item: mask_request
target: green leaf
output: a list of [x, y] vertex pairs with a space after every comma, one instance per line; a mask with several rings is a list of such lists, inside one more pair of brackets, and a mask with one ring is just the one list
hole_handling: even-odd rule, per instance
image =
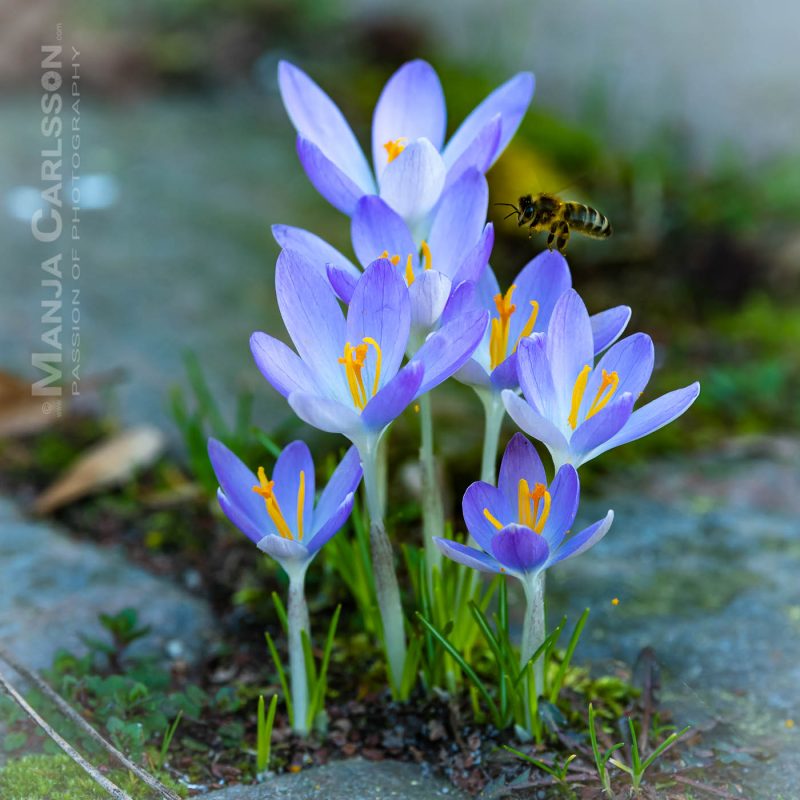
[[276, 669], [283, 692], [286, 707], [290, 722], [294, 725], [294, 714], [286, 675], [281, 660], [271, 636], [268, 632], [265, 632], [266, 641]]

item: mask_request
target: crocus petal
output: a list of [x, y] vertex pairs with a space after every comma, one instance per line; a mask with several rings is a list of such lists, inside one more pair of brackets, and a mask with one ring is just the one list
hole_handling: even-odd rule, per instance
[[384, 146], [388, 142], [403, 138], [411, 142], [422, 137], [427, 138], [437, 150], [441, 150], [444, 139], [446, 123], [446, 108], [443, 90], [435, 70], [425, 61], [415, 60], [402, 65], [387, 82], [375, 107], [372, 126], [372, 151], [376, 174], [380, 175], [388, 162], [388, 154]]
[[474, 168], [485, 174], [493, 162], [499, 145], [502, 132], [502, 117], [498, 113], [484, 126], [453, 164], [449, 166], [445, 186], [445, 191], [457, 181], [466, 170]]
[[[355, 346], [368, 338], [375, 339], [380, 349], [381, 368], [377, 383], [378, 387], [384, 386], [396, 373], [404, 356], [410, 331], [411, 315], [411, 302], [405, 281], [400, 272], [386, 259], [380, 259], [369, 265], [355, 287], [347, 313], [347, 340]], [[371, 394], [375, 385], [377, 356], [371, 345], [362, 374], [367, 391]]]
[[258, 544], [259, 549], [266, 553], [283, 565], [283, 562], [303, 562], [309, 560], [312, 555], [306, 545], [294, 540], [286, 539], [277, 535], [271, 535], [263, 538]]
[[299, 354], [319, 383], [320, 377], [330, 393], [340, 397], [349, 397], [344, 371], [338, 361], [343, 352], [345, 340], [345, 320], [336, 298], [328, 282], [317, 273], [302, 256], [289, 250], [283, 250], [279, 255], [276, 266], [276, 290], [278, 302], [284, 324]]
[[374, 396], [368, 402], [361, 415], [362, 423], [372, 430], [380, 431], [397, 417], [419, 393], [419, 388], [424, 376], [424, 367], [418, 363], [410, 362]]
[[[270, 522], [265, 531], [261, 526], [262, 520], [269, 523], [269, 518], [266, 512], [263, 498], [251, 490], [260, 483], [256, 476], [228, 447], [211, 437], [208, 441], [208, 455], [222, 491], [229, 502], [252, 520], [256, 528], [261, 530], [261, 537], [268, 530], [275, 530]], [[234, 522], [240, 527], [239, 522]]]
[[443, 152], [444, 159], [448, 167], [453, 165], [493, 118], [499, 113], [502, 119], [502, 130], [496, 150], [492, 157], [492, 164], [506, 147], [516, 131], [532, 99], [535, 83], [533, 73], [521, 72], [495, 90], [477, 107], [467, 117], [447, 144]]
[[534, 331], [545, 331], [557, 301], [565, 291], [571, 287], [571, 276], [566, 260], [561, 254], [554, 251], [544, 251], [525, 265], [512, 283], [516, 286], [513, 298], [518, 310], [511, 318], [509, 333], [510, 342], [515, 342], [521, 334], [530, 316], [532, 309], [530, 304], [533, 300], [539, 305]]
[[421, 138], [411, 144], [385, 168], [380, 178], [380, 196], [399, 214], [406, 220], [412, 222], [420, 220], [433, 208], [440, 196], [444, 185], [446, 170], [441, 156], [434, 146], [426, 138]]
[[604, 373], [617, 373], [618, 379], [615, 396], [628, 392], [637, 398], [645, 388], [650, 378], [654, 363], [654, 350], [651, 338], [644, 333], [637, 333], [622, 340], [611, 347], [601, 358], [588, 379], [581, 407], [579, 420], [587, 413], [591, 405], [599, 395]]
[[473, 168], [466, 171], [461, 177], [449, 190], [443, 194], [435, 213], [430, 232], [427, 240], [433, 256], [433, 267], [452, 279], [467, 254], [479, 240], [485, 223], [488, 207], [488, 185], [483, 174]]
[[251, 351], [257, 366], [265, 378], [284, 398], [294, 391], [314, 392], [316, 383], [310, 370], [302, 360], [287, 345], [263, 332], [255, 332], [250, 339]]
[[314, 511], [313, 535], [332, 517], [348, 495], [355, 492], [362, 478], [362, 471], [359, 453], [355, 447], [351, 446], [335, 470], [321, 494]]
[[494, 229], [492, 223], [487, 223], [478, 241], [464, 257], [459, 265], [453, 278], [453, 283], [457, 284], [464, 281], [477, 282], [481, 277], [488, 264], [494, 242]]
[[293, 392], [287, 397], [289, 404], [298, 417], [311, 426], [323, 431], [333, 433], [341, 433], [352, 440], [358, 437], [363, 430], [360, 416], [351, 408], [340, 402], [316, 395], [300, 392]]
[[555, 395], [555, 390], [551, 374], [550, 364], [547, 358], [545, 337], [541, 334], [536, 334], [522, 340], [517, 349], [517, 376], [524, 395], [529, 404], [542, 416], [551, 419], [558, 411], [560, 407]]
[[477, 285], [477, 289], [481, 307], [496, 313], [496, 307], [494, 297], [500, 293], [499, 283], [491, 266], [488, 266], [482, 273]]
[[594, 345], [595, 356], [600, 353], [618, 339], [627, 326], [631, 316], [631, 307], [621, 305], [590, 316]]
[[468, 531], [475, 540], [484, 550], [489, 551], [493, 537], [497, 534], [498, 528], [484, 515], [485, 508], [502, 526], [516, 518], [516, 498], [513, 505], [509, 505], [504, 494], [500, 489], [482, 481], [476, 481], [467, 488], [462, 500], [462, 511]]
[[636, 397], [629, 393], [624, 393], [620, 396], [615, 398], [604, 408], [596, 414], [579, 425], [570, 438], [570, 448], [574, 464], [578, 466], [584, 462], [584, 454], [588, 453], [618, 433], [630, 419]]
[[400, 256], [400, 262], [397, 267], [401, 272], [405, 268], [407, 255], [411, 254], [416, 265], [418, 249], [404, 220], [380, 198], [376, 196], [367, 196], [358, 201], [351, 225], [351, 237], [354, 251], [361, 264], [365, 267], [380, 257], [383, 252], [388, 252], [389, 257]]
[[288, 249], [297, 252], [324, 275], [329, 264], [356, 279], [360, 276], [361, 272], [355, 265], [335, 248], [318, 236], [306, 230], [286, 225], [272, 225], [273, 236], [282, 249]]
[[531, 529], [521, 525], [513, 524], [507, 526], [493, 537], [491, 545], [491, 552], [499, 563], [517, 573], [535, 572], [548, 560], [550, 549], [544, 537], [535, 533]]
[[330, 284], [338, 298], [346, 304], [350, 304], [357, 282], [357, 278], [332, 265], [327, 265], [327, 276]]
[[584, 463], [602, 453], [612, 448], [641, 438], [664, 426], [678, 417], [688, 409], [699, 395], [700, 384], [696, 382], [688, 386], [665, 394], [633, 412], [625, 426], [617, 434], [598, 446], [584, 457]]
[[218, 501], [222, 510], [229, 520], [244, 534], [252, 541], [257, 544], [267, 534], [278, 534], [262, 503], [262, 519], [258, 524], [236, 504], [228, 498], [220, 487], [217, 493]]
[[412, 329], [427, 333], [440, 318], [451, 292], [452, 284], [450, 278], [434, 269], [421, 272], [408, 289], [411, 303], [411, 323]]
[[417, 396], [425, 393], [452, 375], [466, 363], [482, 339], [488, 320], [488, 312], [472, 312], [457, 320], [450, 322], [431, 335], [413, 357], [411, 361], [423, 364], [425, 369], [424, 379], [418, 391]]
[[518, 505], [520, 480], [526, 480], [531, 491], [537, 483], [546, 484], [545, 472], [540, 458], [533, 444], [522, 434], [518, 432], [510, 440], [503, 455], [499, 472], [498, 487], [503, 493], [510, 508], [515, 509]]
[[519, 386], [518, 369], [518, 356], [516, 352], [510, 355], [491, 372], [491, 383], [495, 391], [501, 391], [505, 389], [515, 389]]
[[568, 420], [575, 382], [584, 366], [593, 364], [594, 348], [589, 315], [583, 302], [577, 292], [571, 289], [563, 293], [556, 303], [548, 326], [546, 338], [546, 351], [553, 382], [555, 406], [553, 410], [558, 415], [558, 419]]
[[468, 281], [463, 281], [455, 285], [442, 313], [441, 320], [442, 326], [452, 321], [460, 318], [467, 313], [482, 310], [479, 304], [479, 299], [475, 283]]
[[444, 555], [453, 560], [464, 565], [482, 572], [499, 573], [501, 569], [497, 561], [488, 554], [454, 541], [437, 537], [433, 537], [434, 542]]
[[568, 451], [568, 443], [564, 436], [553, 424], [534, 409], [520, 397], [510, 390], [504, 390], [501, 395], [507, 412], [514, 422], [525, 432], [547, 446], [551, 453], [563, 453]]
[[309, 554], [313, 556], [318, 550], [338, 532], [349, 517], [353, 507], [354, 499], [354, 495], [352, 492], [347, 494], [341, 503], [313, 535], [313, 536], [307, 543]]
[[284, 105], [293, 125], [301, 137], [310, 141], [340, 170], [361, 189], [360, 194], [374, 193], [374, 183], [369, 165], [353, 132], [339, 109], [326, 93], [304, 72], [288, 62], [281, 61], [278, 70], [279, 87]]
[[311, 141], [298, 137], [296, 147], [300, 162], [314, 188], [333, 206], [346, 215], [351, 216], [354, 212], [357, 202], [365, 193], [359, 185], [352, 180], [345, 172], [340, 169]]
[[551, 496], [551, 505], [549, 514], [542, 533], [553, 551], [559, 546], [566, 533], [572, 526], [579, 504], [580, 487], [577, 472], [572, 465], [565, 464], [557, 472], [549, 488]]
[[494, 388], [489, 374], [484, 367], [473, 358], [470, 358], [453, 376], [455, 379], [464, 384], [479, 388], [490, 389]]
[[312, 526], [313, 505], [315, 494], [315, 478], [314, 465], [309, 448], [302, 440], [296, 440], [287, 445], [281, 452], [275, 464], [271, 477], [274, 482], [274, 494], [288, 527], [292, 534], [297, 535], [299, 530], [297, 515], [300, 481], [300, 473], [303, 473], [304, 490], [303, 495], [303, 531], [309, 533]]
[[615, 513], [610, 509], [606, 517], [596, 522], [564, 543], [550, 560], [550, 564], [554, 564], [572, 557], [579, 555], [593, 546], [604, 537], [612, 525]]

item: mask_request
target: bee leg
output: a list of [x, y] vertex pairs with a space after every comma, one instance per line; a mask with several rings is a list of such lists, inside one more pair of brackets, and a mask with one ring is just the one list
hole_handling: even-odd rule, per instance
[[569, 226], [566, 221], [561, 221], [558, 225], [558, 229], [556, 243], [557, 248], [559, 252], [564, 253], [570, 236]]
[[559, 231], [562, 224], [560, 221], [556, 221], [551, 224], [549, 235], [546, 242], [548, 249], [552, 251], [556, 243], [556, 240], [559, 235]]

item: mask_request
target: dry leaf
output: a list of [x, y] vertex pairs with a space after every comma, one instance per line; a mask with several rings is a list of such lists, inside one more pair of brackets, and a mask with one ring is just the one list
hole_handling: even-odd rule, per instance
[[0, 436], [19, 436], [35, 433], [51, 426], [59, 420], [63, 413], [62, 398], [33, 397], [31, 393], [31, 385], [11, 374], [0, 371]]
[[47, 488], [34, 502], [33, 511], [38, 514], [47, 514], [78, 499], [126, 481], [138, 470], [153, 463], [163, 450], [165, 439], [159, 430], [151, 426], [142, 426], [108, 437], [81, 455], [54, 484]]

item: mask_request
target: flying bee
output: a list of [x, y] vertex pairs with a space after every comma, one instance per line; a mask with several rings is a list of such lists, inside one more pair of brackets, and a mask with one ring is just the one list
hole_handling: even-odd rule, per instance
[[519, 198], [519, 207], [509, 203], [498, 203], [513, 209], [506, 217], [517, 215], [518, 226], [529, 225], [529, 239], [533, 234], [548, 230], [547, 247], [552, 251], [555, 247], [560, 252], [565, 252], [571, 231], [593, 238], [608, 238], [612, 233], [612, 228], [608, 219], [596, 209], [581, 203], [570, 201], [563, 201], [553, 194], [541, 193], [533, 197], [529, 194]]

